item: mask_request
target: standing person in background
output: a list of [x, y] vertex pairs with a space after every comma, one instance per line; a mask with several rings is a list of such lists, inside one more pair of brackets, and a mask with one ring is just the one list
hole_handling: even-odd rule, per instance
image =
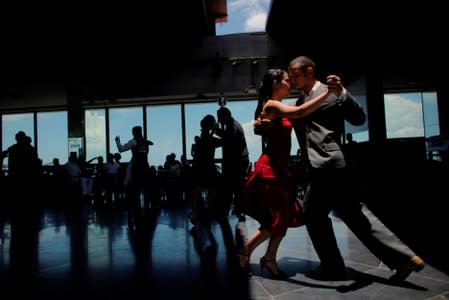
[[[337, 244], [331, 220], [329, 216], [331, 211], [335, 211], [339, 217], [354, 233], [368, 249], [392, 270], [396, 271], [391, 280], [402, 281], [413, 271], [420, 271], [424, 266], [423, 260], [401, 241], [361, 202], [352, 198], [349, 193], [350, 181], [347, 175], [346, 161], [341, 146], [345, 120], [354, 125], [361, 125], [365, 123], [366, 117], [364, 110], [356, 100], [343, 86], [337, 76], [336, 94], [331, 96], [314, 112], [304, 119], [292, 121], [301, 149], [302, 158], [306, 165], [306, 176], [307, 186], [304, 199], [303, 210], [307, 229], [321, 263], [317, 269], [313, 270], [310, 276], [320, 280], [336, 280], [345, 278], [345, 264]], [[301, 56], [292, 60], [289, 65], [288, 71], [292, 85], [296, 87], [301, 94], [295, 105], [302, 106], [315, 96], [320, 94], [329, 87], [316, 79], [316, 65], [309, 57]]]
[[[206, 213], [208, 220], [211, 213], [215, 212], [216, 204], [216, 192], [220, 174], [215, 163], [215, 149], [222, 146], [222, 140], [215, 136], [214, 135], [217, 126], [215, 117], [213, 115], [207, 114], [200, 122], [201, 131], [199, 140], [196, 143], [195, 154], [192, 167], [194, 180], [193, 184], [192, 205], [192, 209], [189, 215], [189, 221], [195, 226], [200, 220]], [[199, 213], [203, 213], [201, 217]], [[207, 209], [202, 209], [207, 207]]]
[[289, 227], [297, 227], [302, 225], [298, 210], [293, 210], [291, 197], [296, 196], [289, 193], [289, 173], [287, 169], [291, 148], [291, 136], [292, 126], [288, 118], [303, 118], [312, 112], [329, 96], [332, 91], [331, 87], [319, 94], [309, 102], [297, 107], [283, 104], [282, 100], [290, 94], [290, 80], [286, 71], [281, 69], [269, 69], [265, 74], [259, 89], [259, 103], [256, 111], [261, 114], [257, 120], [259, 124], [263, 120], [272, 124], [265, 132], [266, 140], [266, 146], [262, 154], [257, 161], [254, 169], [245, 186], [242, 208], [242, 212], [258, 221], [261, 225], [252, 236], [248, 242], [238, 254], [240, 267], [250, 274], [248, 269], [251, 255], [255, 248], [268, 239], [268, 246], [264, 255], [260, 260], [261, 270], [267, 268], [274, 279], [282, 279], [288, 276], [277, 265], [276, 257], [279, 246]]
[[119, 193], [117, 181], [118, 179], [118, 173], [121, 167], [119, 163], [114, 160], [114, 153], [108, 153], [106, 158], [106, 162], [104, 165], [104, 177], [105, 199], [105, 204], [110, 207], [116, 206], [116, 202], [119, 197]]
[[117, 148], [120, 153], [126, 151], [131, 150], [132, 156], [127, 168], [125, 180], [127, 204], [131, 214], [131, 222], [136, 213], [140, 210], [141, 205], [140, 200], [140, 196], [145, 192], [146, 181], [149, 177], [150, 168], [148, 159], [149, 151], [149, 146], [154, 144], [153, 142], [144, 138], [141, 126], [134, 126], [132, 129], [133, 138], [129, 140], [126, 144], [122, 144], [118, 135], [115, 139]]
[[197, 134], [194, 138], [194, 142], [191, 146], [191, 155], [194, 160], [196, 155], [196, 154], [198, 150], [198, 145], [200, 140], [200, 136], [198, 135]]
[[30, 288], [33, 280], [33, 273], [37, 267], [38, 247], [38, 225], [40, 210], [37, 193], [38, 189], [40, 172], [39, 161], [36, 149], [30, 142], [31, 140], [22, 130], [15, 135], [16, 143], [7, 149], [8, 159], [8, 183], [9, 193], [5, 193], [9, 198], [11, 236], [10, 251], [10, 266], [11, 276], [14, 284], [18, 284], [17, 290]]
[[240, 123], [232, 117], [232, 113], [228, 108], [221, 106], [217, 111], [217, 119], [220, 126], [216, 129], [215, 134], [221, 138], [222, 142], [223, 157], [222, 162], [222, 194], [221, 198], [222, 210], [222, 217], [227, 217], [231, 207], [233, 204], [233, 213], [243, 220], [244, 216], [239, 211], [239, 207], [248, 170], [249, 162], [249, 156], [245, 135], [242, 127]]
[[123, 163], [121, 160], [122, 157], [120, 153], [116, 152], [113, 156], [114, 156], [114, 160], [119, 166], [117, 174], [117, 183], [118, 197], [116, 200], [116, 205], [123, 207], [125, 199], [125, 182], [127, 166], [127, 163]]

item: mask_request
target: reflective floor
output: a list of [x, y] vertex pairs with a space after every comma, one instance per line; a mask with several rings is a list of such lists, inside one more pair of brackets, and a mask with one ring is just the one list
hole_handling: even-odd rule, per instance
[[[221, 224], [214, 222], [209, 226], [193, 227], [186, 219], [188, 208], [148, 210], [131, 219], [125, 210], [100, 208], [87, 204], [77, 209], [45, 209], [39, 217], [35, 243], [24, 242], [14, 246], [11, 239], [15, 233], [8, 219], [3, 217], [0, 230], [0, 292], [20, 296], [21, 292], [29, 298], [59, 299], [283, 299], [449, 299], [449, 275], [437, 264], [428, 264], [423, 271], [411, 275], [401, 284], [392, 283], [388, 279], [393, 273], [367, 251], [338, 218], [333, 217], [337, 239], [347, 264], [347, 281], [317, 281], [306, 277], [307, 272], [318, 265], [316, 256], [304, 227], [290, 229], [279, 250], [278, 265], [290, 275], [287, 280], [272, 280], [267, 273], [261, 274], [258, 262], [266, 247], [262, 244], [251, 257], [251, 266], [254, 276], [248, 279], [238, 271], [234, 248], [259, 227], [255, 221], [247, 217], [244, 222], [239, 222], [235, 216], [229, 216], [228, 221]], [[427, 262], [432, 256], [432, 250], [436, 245], [421, 248], [423, 253], [418, 252]], [[35, 253], [34, 267], [13, 261], [27, 262], [29, 253]], [[17, 252], [10, 253], [10, 247], [17, 247]]]

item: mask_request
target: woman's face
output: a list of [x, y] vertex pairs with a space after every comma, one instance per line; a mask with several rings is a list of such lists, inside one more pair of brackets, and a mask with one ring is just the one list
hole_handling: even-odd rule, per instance
[[281, 81], [278, 81], [278, 90], [282, 97], [288, 96], [290, 94], [291, 84], [289, 76], [287, 72], [284, 72], [282, 76], [282, 77]]

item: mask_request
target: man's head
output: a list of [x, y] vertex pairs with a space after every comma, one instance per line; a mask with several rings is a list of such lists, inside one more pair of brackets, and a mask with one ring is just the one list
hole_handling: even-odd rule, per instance
[[217, 119], [219, 123], [224, 124], [230, 121], [232, 117], [231, 111], [227, 108], [223, 106], [221, 106], [217, 111]]
[[18, 131], [15, 136], [15, 140], [18, 142], [25, 142], [26, 138], [26, 135], [24, 131]]
[[142, 131], [142, 127], [140, 126], [134, 126], [132, 129], [132, 133], [134, 137], [141, 137], [143, 136]]
[[307, 93], [312, 89], [316, 81], [316, 74], [315, 76], [316, 68], [315, 64], [308, 56], [299, 56], [291, 61], [288, 68], [288, 72], [291, 82], [294, 87], [300, 91], [303, 91]]

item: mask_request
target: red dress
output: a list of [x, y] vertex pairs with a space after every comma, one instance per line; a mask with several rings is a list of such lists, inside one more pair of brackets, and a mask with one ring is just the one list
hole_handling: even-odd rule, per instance
[[242, 207], [242, 212], [258, 221], [263, 229], [271, 232], [273, 236], [285, 236], [288, 227], [297, 227], [303, 224], [301, 219], [298, 219], [299, 213], [298, 208], [293, 208], [294, 203], [290, 197], [296, 196], [292, 193], [289, 193], [290, 188], [289, 181], [289, 174], [287, 168], [290, 155], [291, 145], [291, 134], [292, 126], [288, 118], [279, 118], [273, 121], [274, 125], [267, 134], [267, 144], [266, 148], [255, 164], [254, 171], [249, 178], [245, 186]]

